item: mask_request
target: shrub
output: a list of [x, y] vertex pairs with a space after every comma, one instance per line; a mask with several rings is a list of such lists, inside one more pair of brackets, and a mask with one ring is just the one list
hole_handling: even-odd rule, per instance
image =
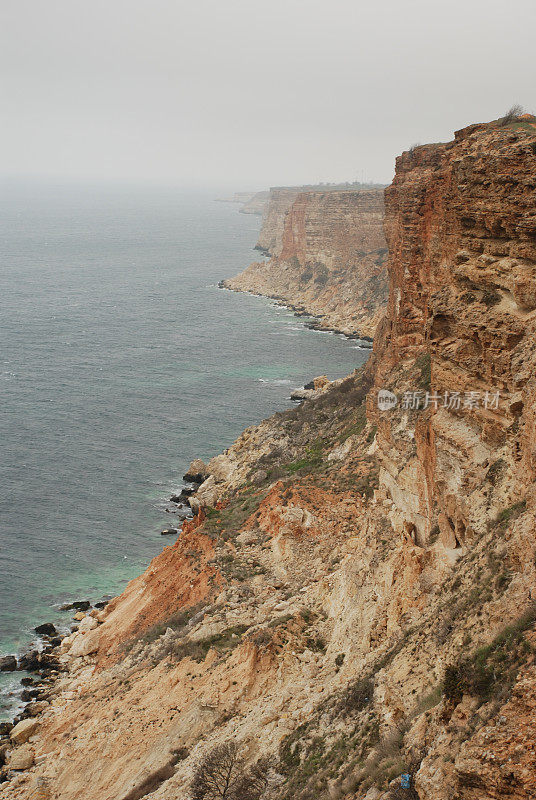
[[191, 800], [258, 800], [264, 792], [268, 783], [267, 773], [269, 765], [267, 761], [262, 759], [250, 767], [244, 766], [239, 757], [239, 745], [234, 742], [228, 742], [214, 747], [200, 760], [195, 768], [190, 787], [191, 795]]
[[423, 353], [415, 360], [415, 365], [420, 371], [419, 388], [426, 390], [430, 390], [431, 380], [431, 357], [430, 353]]
[[465, 693], [486, 700], [493, 696], [505, 697], [514, 682], [518, 671], [533, 648], [523, 634], [536, 622], [536, 603], [527, 612], [511, 625], [506, 627], [489, 645], [479, 649], [470, 657], [446, 668], [443, 685], [443, 693], [447, 700], [457, 704]]
[[326, 266], [320, 263], [317, 267], [314, 282], [319, 285], [324, 285], [328, 282], [329, 272]]
[[489, 468], [486, 476], [492, 485], [495, 485], [498, 480], [502, 475], [506, 468], [506, 462], [501, 458], [492, 463]]
[[156, 624], [149, 629], [141, 638], [143, 642], [148, 643], [153, 642], [165, 633], [168, 627], [177, 632], [183, 631], [194, 616], [200, 613], [201, 605], [198, 604], [187, 609], [178, 611], [162, 622]]
[[496, 517], [490, 525], [490, 529], [495, 529], [501, 533], [505, 531], [510, 522], [518, 518], [526, 509], [526, 500], [522, 500], [502, 510]]
[[500, 125], [505, 126], [514, 122], [524, 113], [523, 107], [519, 104], [514, 104], [500, 120]]
[[323, 449], [321, 441], [317, 441], [306, 449], [303, 457], [286, 465], [286, 470], [292, 474], [299, 472], [308, 472], [320, 466], [323, 461], [323, 457], [322, 453]]
[[496, 305], [501, 301], [502, 297], [498, 292], [486, 289], [482, 292], [482, 296], [481, 300], [484, 305], [488, 308], [492, 307]]
[[350, 684], [343, 693], [337, 705], [337, 710], [341, 713], [346, 716], [357, 713], [364, 709], [371, 701], [373, 697], [373, 683], [371, 677], [364, 677]]

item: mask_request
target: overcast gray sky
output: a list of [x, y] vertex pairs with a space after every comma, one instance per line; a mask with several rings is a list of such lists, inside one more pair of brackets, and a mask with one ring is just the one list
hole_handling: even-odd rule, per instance
[[237, 189], [358, 178], [391, 181], [395, 156], [415, 143], [450, 139], [455, 128], [497, 117], [515, 102], [536, 111], [535, 0], [448, 0], [187, 0], [0, 0], [2, 10], [0, 55], [4, 80], [1, 154], [3, 174], [81, 179], [153, 181], [184, 185], [230, 185]]

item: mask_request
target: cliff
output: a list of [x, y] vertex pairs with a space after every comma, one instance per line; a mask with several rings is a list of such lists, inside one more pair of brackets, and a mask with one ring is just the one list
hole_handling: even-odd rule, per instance
[[261, 191], [256, 193], [245, 201], [240, 209], [239, 208], [240, 213], [257, 215], [262, 216], [265, 212], [269, 199], [269, 191]]
[[311, 399], [244, 432], [231, 448], [208, 464], [209, 476], [197, 494], [198, 515], [126, 590], [60, 645], [58, 656], [63, 669], [27, 743], [15, 746], [35, 765], [16, 772], [0, 791], [6, 800], [39, 796], [68, 800], [91, 795], [92, 800], [187, 799], [198, 759], [219, 743], [237, 742], [240, 764], [253, 764], [268, 777], [267, 799], [416, 800], [528, 800], [536, 793], [536, 606], [535, 431], [536, 225], [536, 129], [515, 122], [468, 127], [450, 143], [416, 148], [397, 159], [396, 176], [384, 199], [388, 246], [389, 302], [367, 367]]
[[298, 311], [318, 316], [317, 326], [371, 339], [385, 308], [387, 296], [387, 276], [385, 267], [386, 245], [383, 229], [383, 189], [300, 192], [289, 189], [271, 190], [270, 200], [257, 246], [272, 254], [269, 262], [253, 263], [237, 277], [222, 283], [227, 288], [261, 294], [280, 300]]
[[218, 198], [216, 202], [222, 202], [239, 204], [242, 208], [238, 209], [240, 213], [257, 215], [261, 216], [265, 213], [269, 198], [269, 191], [261, 191], [256, 193], [250, 192], [236, 192], [231, 197], [223, 198]]

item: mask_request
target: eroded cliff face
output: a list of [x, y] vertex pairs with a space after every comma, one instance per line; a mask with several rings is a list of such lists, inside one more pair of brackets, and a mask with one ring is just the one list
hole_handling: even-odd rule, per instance
[[268, 255], [276, 257], [280, 254], [282, 246], [283, 234], [286, 215], [301, 190], [300, 187], [284, 187], [280, 188], [270, 188], [268, 203], [264, 210], [262, 226], [256, 246], [256, 249], [263, 251]]
[[[418, 148], [398, 159], [396, 178], [385, 196], [390, 289], [388, 312], [377, 333], [372, 358], [362, 371], [334, 384], [316, 398], [245, 431], [227, 452], [211, 460], [198, 515], [125, 592], [59, 648], [64, 668], [27, 746], [37, 763], [0, 787], [2, 799], [29, 798], [38, 787], [42, 796], [64, 800], [90, 796], [94, 800], [187, 800], [196, 760], [219, 742], [238, 741], [241, 761], [251, 763], [266, 755], [272, 758], [266, 799], [320, 799], [527, 800], [536, 794], [536, 611], [535, 426], [536, 136], [529, 125], [492, 125], [462, 130], [453, 143]], [[380, 412], [376, 399], [381, 389], [389, 389], [399, 398], [396, 407]], [[415, 391], [426, 402], [428, 407], [413, 408]], [[411, 774], [411, 789], [401, 787], [402, 773]], [[460, 391], [461, 407], [449, 401]]]
[[295, 193], [288, 190], [271, 197], [268, 213], [259, 241], [265, 242], [272, 256], [269, 262], [255, 262], [237, 277], [224, 282], [224, 286], [235, 290], [248, 291], [276, 298], [299, 311], [318, 316], [318, 328], [333, 329], [371, 339], [385, 308], [387, 299], [386, 244], [383, 229], [383, 189]]

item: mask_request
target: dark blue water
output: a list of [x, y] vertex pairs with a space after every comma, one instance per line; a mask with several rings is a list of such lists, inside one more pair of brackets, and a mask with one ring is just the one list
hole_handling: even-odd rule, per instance
[[[235, 205], [214, 202], [212, 196], [151, 189], [10, 187], [3, 194], [0, 206], [1, 241], [0, 310], [0, 444], [0, 653], [27, 647], [34, 624], [58, 617], [57, 604], [65, 600], [117, 593], [128, 579], [139, 573], [166, 542], [158, 533], [172, 518], [164, 512], [167, 497], [181, 485], [181, 477], [192, 457], [209, 458], [230, 444], [243, 428], [286, 406], [291, 388], [327, 371], [330, 377], [342, 377], [363, 361], [365, 353], [343, 337], [309, 331], [292, 314], [261, 299], [216, 289], [218, 279], [235, 274], [250, 262], [259, 227], [259, 218], [239, 214]], [[12, 677], [1, 676], [4, 688]]]

